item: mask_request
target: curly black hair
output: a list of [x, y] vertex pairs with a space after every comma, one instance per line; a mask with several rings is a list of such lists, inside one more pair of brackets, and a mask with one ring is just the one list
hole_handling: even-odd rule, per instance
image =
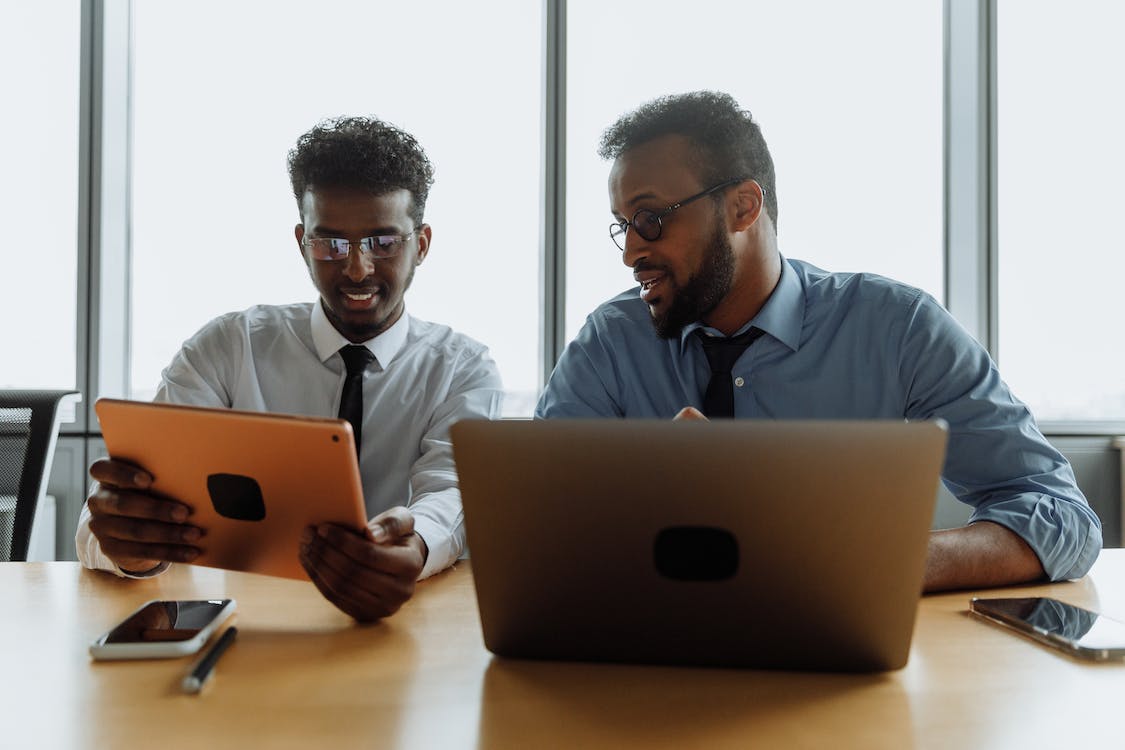
[[597, 152], [603, 159], [616, 159], [623, 153], [664, 135], [682, 135], [690, 139], [697, 152], [701, 182], [713, 184], [736, 177], [745, 176], [756, 180], [764, 189], [766, 210], [776, 230], [778, 217], [777, 197], [773, 161], [759, 126], [753, 119], [749, 111], [743, 110], [729, 94], [711, 91], [699, 91], [657, 98], [624, 115], [604, 132]]
[[316, 187], [340, 187], [362, 189], [379, 196], [400, 189], [407, 189], [412, 195], [410, 214], [416, 225], [422, 225], [425, 204], [433, 179], [433, 166], [415, 137], [396, 127], [374, 118], [358, 117], [341, 117], [324, 120], [299, 138], [296, 145], [288, 154], [288, 169], [294, 194], [300, 210], [305, 192]]

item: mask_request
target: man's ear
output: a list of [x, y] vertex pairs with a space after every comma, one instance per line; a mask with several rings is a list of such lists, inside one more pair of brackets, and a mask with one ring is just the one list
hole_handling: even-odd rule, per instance
[[294, 232], [299, 252], [301, 255], [303, 262], [305, 259], [303, 240], [305, 230], [302, 223], [298, 223], [294, 228]]
[[418, 229], [418, 251], [415, 260], [415, 266], [420, 265], [428, 253], [432, 237], [432, 230], [429, 224], [422, 224]]
[[733, 203], [729, 205], [728, 215], [734, 232], [743, 231], [754, 225], [760, 217], [764, 209], [764, 190], [756, 180], [748, 179], [736, 186], [732, 193]]

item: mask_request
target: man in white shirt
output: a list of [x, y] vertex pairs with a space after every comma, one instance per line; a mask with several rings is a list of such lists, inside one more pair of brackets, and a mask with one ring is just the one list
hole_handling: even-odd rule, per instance
[[[432, 233], [422, 216], [434, 170], [414, 137], [377, 119], [348, 118], [324, 122], [301, 137], [289, 156], [289, 173], [302, 220], [295, 228], [297, 246], [321, 298], [314, 303], [254, 307], [214, 319], [186, 342], [164, 374], [155, 400], [194, 405], [348, 418], [356, 432], [365, 500], [370, 519], [366, 537], [330, 523], [306, 530], [300, 545], [299, 559], [324, 597], [361, 622], [391, 615], [413, 594], [415, 581], [447, 568], [465, 550], [462, 510], [447, 428], [461, 418], [499, 416], [502, 387], [496, 367], [484, 346], [446, 327], [415, 319], [404, 312], [404, 294], [429, 250]], [[147, 494], [152, 478], [141, 468], [103, 458], [90, 467], [97, 484], [82, 511], [76, 541], [79, 558], [86, 566], [130, 577], [146, 577], [163, 571], [171, 562], [191, 562], [206, 543], [206, 529], [193, 526], [188, 505]]]

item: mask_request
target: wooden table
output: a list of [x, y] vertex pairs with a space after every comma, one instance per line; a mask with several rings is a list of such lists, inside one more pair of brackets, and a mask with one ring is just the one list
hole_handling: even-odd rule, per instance
[[[0, 748], [352, 748], [735, 747], [802, 748], [1004, 748], [1121, 747], [1125, 699], [1125, 664], [1091, 665], [1073, 660], [967, 616], [968, 592], [922, 598], [910, 662], [904, 670], [872, 676], [507, 661], [492, 658], [483, 646], [468, 563], [421, 584], [416, 597], [398, 615], [379, 625], [358, 627], [324, 601], [310, 583], [184, 566], [147, 581], [126, 581], [84, 570], [75, 563], [0, 563], [2, 662], [0, 673]], [[237, 598], [239, 635], [200, 696], [183, 695], [178, 686], [190, 659], [94, 664], [87, 655], [87, 643], [148, 598]], [[1125, 550], [1107, 550], [1090, 576], [1078, 582], [1001, 590], [1001, 595], [1047, 594], [1125, 619]]]

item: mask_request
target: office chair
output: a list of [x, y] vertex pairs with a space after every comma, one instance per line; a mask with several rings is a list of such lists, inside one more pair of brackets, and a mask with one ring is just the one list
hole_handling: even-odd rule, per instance
[[77, 402], [81, 397], [76, 390], [12, 390], [0, 389], [0, 561], [26, 561], [37, 505], [45, 494], [56, 444], [61, 413], [60, 406], [64, 401]]

